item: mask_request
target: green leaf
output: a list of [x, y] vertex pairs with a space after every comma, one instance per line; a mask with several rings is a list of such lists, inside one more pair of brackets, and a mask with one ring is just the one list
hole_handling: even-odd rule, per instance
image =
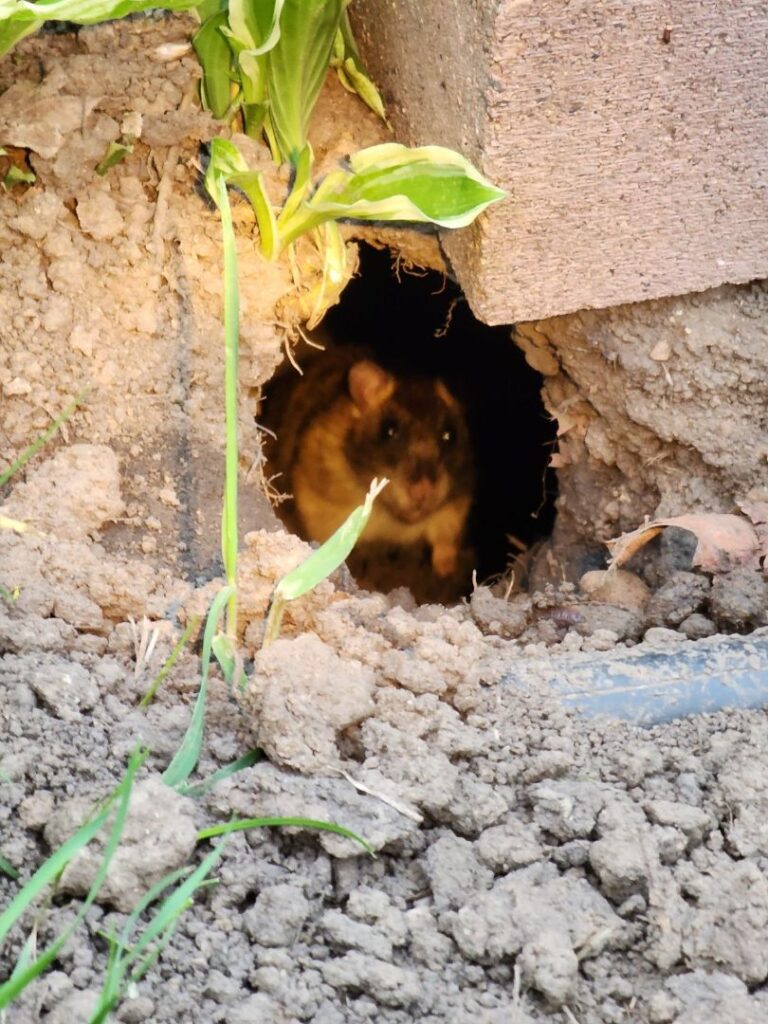
[[261, 827], [296, 827], [330, 832], [353, 840], [362, 846], [372, 856], [376, 856], [373, 848], [362, 838], [350, 830], [336, 824], [319, 820], [296, 817], [265, 817], [259, 818], [240, 819], [202, 830], [198, 834], [198, 840], [224, 835], [237, 831]]
[[227, 23], [227, 11], [221, 11], [207, 18], [192, 38], [192, 43], [203, 70], [203, 77], [201, 83], [201, 97], [204, 105], [217, 119], [223, 119], [228, 116], [233, 104], [233, 71], [234, 57], [232, 49], [221, 30]]
[[351, 92], [356, 92], [369, 108], [386, 123], [386, 118], [383, 101], [376, 87], [366, 72], [361, 60], [349, 19], [348, 9], [344, 9], [341, 21], [334, 43], [331, 66], [336, 68], [339, 79], [342, 85]]
[[307, 140], [308, 122], [326, 76], [332, 53], [334, 41], [345, 5], [344, 0], [285, 0], [280, 22], [280, 39], [267, 56], [269, 100], [269, 118], [282, 159], [295, 163]]
[[235, 686], [235, 675], [238, 674], [237, 685], [242, 691], [247, 683], [247, 678], [242, 669], [242, 659], [238, 657], [235, 639], [231, 636], [226, 634], [219, 634], [212, 640], [212, 651], [221, 669], [223, 676], [230, 687]]
[[349, 158], [350, 169], [333, 172], [324, 179], [313, 196], [302, 205], [289, 222], [279, 222], [283, 245], [288, 244], [301, 234], [330, 219], [347, 219], [410, 222], [430, 222], [446, 228], [465, 227], [488, 206], [504, 197], [505, 193], [491, 184], [461, 155], [445, 147], [429, 146], [411, 149], [397, 143], [387, 143], [359, 151]]
[[281, 578], [274, 590], [265, 624], [264, 647], [278, 636], [285, 604], [307, 593], [337, 569], [349, 555], [368, 522], [372, 511], [374, 501], [389, 480], [372, 480], [365, 502], [355, 509], [331, 537], [294, 569]]
[[217, 182], [219, 178], [223, 178], [226, 184], [239, 188], [247, 197], [255, 213], [259, 230], [261, 252], [267, 259], [275, 259], [279, 250], [277, 222], [263, 183], [263, 176], [261, 172], [251, 171], [241, 153], [231, 141], [216, 137], [211, 143], [209, 163], [204, 180], [206, 189], [221, 211], [221, 200]]
[[0, 487], [4, 486], [10, 478], [22, 468], [30, 458], [34, 456], [60, 428], [64, 423], [84, 401], [87, 394], [87, 389], [79, 394], [73, 401], [69, 403], [61, 413], [44, 432], [40, 434], [32, 444], [26, 448], [18, 458], [4, 471], [0, 475]]
[[106, 153], [95, 169], [97, 174], [104, 177], [110, 169], [119, 163], [129, 154], [133, 152], [133, 141], [124, 143], [118, 142], [110, 142]]
[[257, 56], [261, 55], [272, 49], [280, 39], [281, 31], [281, 15], [285, 0], [229, 0], [229, 34], [239, 43], [241, 47]]
[[22, 183], [27, 184], [33, 184], [36, 179], [35, 173], [31, 171], [26, 171], [14, 165], [10, 166], [3, 179], [3, 184], [5, 188], [9, 188], [16, 184]]
[[184, 630], [168, 658], [161, 668], [147, 691], [138, 705], [140, 709], [146, 708], [154, 698], [160, 686], [171, 670], [191, 636], [195, 632], [200, 619], [199, 615], [193, 615]]
[[0, 871], [1, 871], [13, 880], [19, 879], [19, 872], [6, 858], [0, 855]]
[[234, 774], [263, 760], [265, 756], [263, 752], [257, 748], [224, 766], [205, 779], [201, 783], [189, 786], [180, 786], [178, 791], [183, 795], [195, 798], [200, 797], [214, 788], [216, 784]]
[[43, 20], [36, 17], [31, 12], [19, 10], [14, 2], [3, 6], [0, 10], [0, 57], [11, 50], [15, 44], [28, 35], [38, 30], [43, 25]]
[[0, 986], [0, 1009], [6, 1007], [27, 985], [53, 962], [63, 945], [85, 917], [105, 879], [111, 860], [117, 848], [124, 826], [135, 776], [147, 756], [145, 751], [136, 750], [132, 755], [124, 778], [108, 798], [101, 812], [84, 825], [46, 860], [0, 916], [0, 944], [24, 911], [61, 872], [66, 865], [105, 825], [112, 811], [113, 803], [118, 803], [114, 821], [104, 851], [103, 857], [87, 895], [74, 919], [44, 952], [35, 961], [14, 973], [6, 983]]
[[294, 171], [292, 184], [290, 192], [280, 212], [279, 221], [288, 220], [295, 212], [308, 195], [312, 184], [311, 176], [314, 157], [311, 146], [308, 142], [297, 155]]
[[208, 681], [210, 668], [212, 640], [225, 605], [231, 595], [231, 587], [223, 587], [216, 595], [212, 602], [205, 626], [201, 664], [201, 681], [191, 721], [182, 743], [162, 777], [167, 786], [175, 787], [185, 783], [196, 766], [199, 759], [202, 742]]
[[79, 24], [91, 24], [124, 17], [132, 14], [151, 9], [185, 10], [196, 6], [196, 0], [39, 0], [35, 2], [28, 0], [4, 0], [0, 5], [0, 56], [6, 53], [23, 37], [36, 31], [47, 21], [69, 21]]

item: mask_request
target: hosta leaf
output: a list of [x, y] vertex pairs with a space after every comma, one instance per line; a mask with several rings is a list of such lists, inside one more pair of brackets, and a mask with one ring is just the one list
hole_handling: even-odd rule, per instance
[[239, 188], [246, 196], [251, 204], [257, 219], [262, 252], [269, 259], [275, 258], [278, 250], [278, 228], [272, 207], [263, 184], [263, 178], [260, 172], [250, 170], [243, 156], [231, 141], [216, 137], [211, 143], [211, 151], [210, 160], [204, 180], [206, 189], [218, 206], [217, 180], [222, 177], [227, 184]]
[[269, 118], [282, 158], [294, 162], [305, 145], [308, 122], [326, 75], [332, 52], [334, 40], [345, 4], [343, 0], [285, 0], [280, 22], [281, 32], [280, 39], [267, 56], [268, 66], [270, 111]]
[[196, 6], [196, 0], [138, 0], [37, 0], [17, 0], [18, 10], [29, 12], [43, 20], [65, 20], [80, 24], [91, 24], [106, 20], [117, 19], [150, 9], [171, 9], [176, 10], [189, 9]]
[[229, 0], [229, 33], [246, 49], [256, 54], [265, 53], [278, 43], [281, 32], [281, 16], [284, 0]]
[[331, 65], [336, 69], [340, 81], [345, 88], [352, 92], [356, 92], [360, 97], [382, 120], [387, 121], [382, 99], [376, 87], [367, 74], [361, 60], [349, 19], [348, 10], [345, 9], [335, 38]]
[[192, 38], [192, 43], [201, 65], [203, 72], [201, 87], [201, 94], [204, 106], [217, 118], [226, 118], [231, 106], [233, 95], [233, 82], [232, 73], [234, 56], [230, 45], [220, 30], [227, 24], [227, 12], [223, 11], [214, 14], [205, 21]]
[[13, 15], [0, 14], [0, 55], [6, 54], [18, 42], [27, 35], [31, 34], [41, 27], [43, 21], [25, 12]]
[[352, 219], [382, 221], [429, 222], [448, 228], [464, 227], [489, 205], [504, 197], [505, 193], [491, 184], [463, 157], [447, 148], [431, 146], [412, 149], [395, 143], [372, 147], [353, 154], [349, 162], [351, 170], [333, 172], [324, 179], [313, 196], [289, 219], [280, 222], [283, 243], [287, 244], [304, 232], [330, 219]]
[[39, 0], [35, 2], [28, 0], [4, 0], [0, 5], [0, 56], [9, 51], [21, 38], [38, 30], [47, 21], [69, 21], [79, 24], [91, 24], [124, 17], [131, 14], [151, 9], [185, 10], [196, 6], [197, 0]]

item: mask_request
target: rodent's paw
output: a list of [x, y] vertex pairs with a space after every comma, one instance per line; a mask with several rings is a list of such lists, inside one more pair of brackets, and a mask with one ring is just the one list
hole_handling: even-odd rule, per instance
[[458, 547], [455, 542], [443, 541], [439, 541], [434, 544], [432, 551], [432, 566], [437, 576], [441, 578], [445, 578], [450, 576], [457, 571], [458, 563]]

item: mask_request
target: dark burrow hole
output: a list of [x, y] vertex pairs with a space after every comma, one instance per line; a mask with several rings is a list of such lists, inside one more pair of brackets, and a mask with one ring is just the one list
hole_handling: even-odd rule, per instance
[[[326, 352], [303, 349], [296, 355], [303, 367], [324, 364], [322, 382], [309, 371], [303, 379], [287, 363], [265, 389], [259, 420], [284, 440], [267, 442], [267, 476], [282, 470], [282, 476], [274, 481], [277, 490], [296, 490], [290, 475], [297, 464], [296, 442], [339, 394], [349, 395], [348, 362], [354, 363], [358, 349], [397, 381], [416, 378], [433, 388], [438, 377], [463, 407], [474, 470], [473, 499], [467, 520], [459, 569], [446, 577], [433, 572], [433, 550], [425, 540], [405, 543], [361, 541], [348, 562], [353, 574], [365, 587], [386, 591], [406, 585], [418, 601], [454, 601], [471, 589], [473, 569], [481, 582], [503, 575], [513, 561], [550, 533], [554, 521], [555, 477], [548, 465], [555, 439], [555, 426], [541, 404], [541, 376], [529, 367], [512, 340], [510, 327], [491, 328], [476, 320], [458, 286], [437, 272], [397, 268], [392, 253], [362, 244], [359, 275], [345, 288], [341, 302], [328, 313], [318, 334]], [[278, 505], [278, 513], [289, 528], [314, 541], [291, 500]], [[434, 435], [444, 436], [444, 424], [433, 403], [424, 411], [427, 418], [435, 416]], [[336, 385], [326, 386], [333, 366], [341, 364]], [[381, 475], [373, 453], [370, 475]], [[376, 427], [381, 434], [391, 428], [390, 419]], [[291, 446], [280, 447], [293, 432]]]

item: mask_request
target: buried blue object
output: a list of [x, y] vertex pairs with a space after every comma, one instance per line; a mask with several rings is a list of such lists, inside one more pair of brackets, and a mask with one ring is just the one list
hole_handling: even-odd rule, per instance
[[[547, 660], [538, 674], [563, 704], [589, 718], [604, 716], [625, 720], [637, 725], [650, 726], [693, 714], [714, 712], [729, 708], [754, 708], [768, 706], [768, 631], [762, 629], [750, 636], [720, 636], [694, 642], [685, 642], [663, 649], [648, 649], [645, 644], [618, 654], [564, 656]], [[526, 686], [526, 680], [513, 671], [504, 678], [507, 684]], [[533, 666], [529, 663], [527, 677]]]

